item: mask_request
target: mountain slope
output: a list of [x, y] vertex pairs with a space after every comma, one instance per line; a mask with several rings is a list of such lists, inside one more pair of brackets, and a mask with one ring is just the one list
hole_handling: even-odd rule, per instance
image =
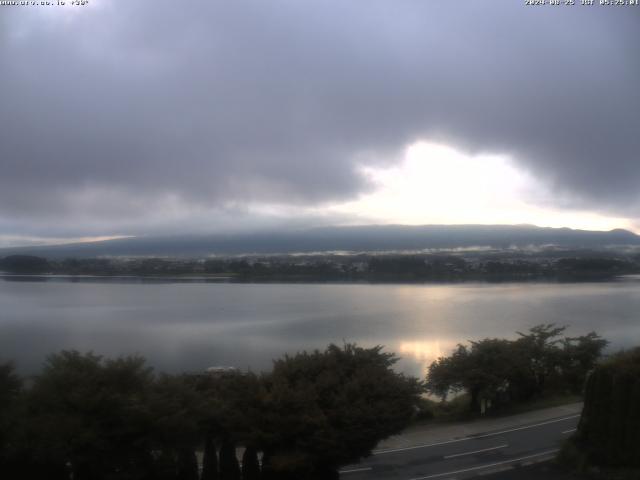
[[255, 253], [262, 254], [281, 253], [342, 251], [359, 252], [392, 251], [413, 251], [427, 249], [447, 249], [477, 247], [507, 248], [512, 247], [531, 247], [552, 245], [564, 248], [588, 248], [595, 249], [618, 245], [640, 245], [640, 236], [626, 230], [598, 231], [576, 230], [565, 228], [546, 228], [524, 225], [520, 226], [448, 225], [406, 226], [390, 225], [376, 225], [372, 226], [329, 227], [287, 231], [267, 231], [258, 233], [207, 235], [184, 235], [128, 238], [97, 242], [50, 246], [0, 249], [0, 256], [19, 253], [53, 257], [138, 256], [204, 256], [213, 254], [226, 255]]

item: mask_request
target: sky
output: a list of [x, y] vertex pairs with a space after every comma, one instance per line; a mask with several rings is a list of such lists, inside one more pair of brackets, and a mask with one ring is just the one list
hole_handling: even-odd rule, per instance
[[523, 224], [603, 230], [623, 227], [640, 233], [640, 6], [525, 6], [523, 1], [325, 0], [321, 1], [277, 0], [244, 1], [90, 0], [85, 6], [0, 6], [0, 246], [111, 238], [117, 236], [239, 231], [331, 225], [377, 224]]

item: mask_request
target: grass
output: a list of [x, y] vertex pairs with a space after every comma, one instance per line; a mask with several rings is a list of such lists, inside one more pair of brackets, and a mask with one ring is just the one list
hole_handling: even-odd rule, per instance
[[553, 407], [575, 403], [583, 401], [582, 396], [573, 394], [549, 394], [535, 398], [527, 402], [505, 405], [489, 410], [483, 415], [469, 411], [469, 398], [468, 394], [462, 394], [450, 400], [443, 402], [426, 398], [422, 399], [419, 411], [414, 423], [420, 425], [431, 423], [440, 423], [464, 421], [469, 421], [481, 418], [494, 418], [502, 416], [518, 414]]
[[570, 404], [584, 401], [583, 395], [569, 394], [549, 394], [535, 398], [530, 401], [522, 403], [516, 403], [494, 412], [489, 412], [489, 416], [518, 414], [521, 413]]

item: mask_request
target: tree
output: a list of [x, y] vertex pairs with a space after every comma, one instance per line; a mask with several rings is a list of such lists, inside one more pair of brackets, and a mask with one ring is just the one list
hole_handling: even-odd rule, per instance
[[430, 365], [427, 377], [426, 389], [432, 394], [441, 397], [444, 401], [450, 393], [457, 393], [465, 389], [465, 370], [470, 361], [469, 358], [469, 351], [466, 346], [459, 344], [450, 357], [440, 357]]
[[35, 274], [49, 272], [51, 268], [47, 260], [44, 258], [28, 255], [10, 255], [0, 260], [0, 270], [15, 274]]
[[46, 465], [46, 469], [59, 470], [69, 463], [74, 479], [82, 480], [102, 478], [107, 475], [135, 475], [147, 470], [150, 462], [150, 451], [149, 426], [152, 420], [146, 407], [149, 390], [153, 376], [142, 357], [126, 357], [113, 360], [105, 360], [91, 353], [84, 354], [74, 351], [64, 351], [48, 358], [41, 375], [36, 378], [27, 398], [29, 413], [27, 432], [31, 464], [37, 466]]
[[398, 359], [392, 354], [383, 352], [380, 346], [367, 349], [346, 343], [342, 348], [332, 344], [324, 351], [305, 352], [275, 360], [272, 373], [264, 378], [265, 388], [264, 413], [260, 425], [262, 436], [260, 444], [264, 452], [263, 471], [265, 478], [337, 478], [337, 469], [342, 465], [353, 462], [369, 454], [380, 440], [398, 432], [407, 426], [416, 410], [422, 388], [418, 381], [395, 372], [391, 368]]
[[220, 480], [240, 480], [241, 474], [236, 454], [236, 448], [234, 443], [229, 440], [224, 440], [220, 450]]
[[226, 441], [247, 445], [256, 443], [256, 424], [262, 415], [264, 406], [262, 402], [263, 388], [259, 377], [252, 373], [235, 371], [218, 375], [201, 375], [194, 378], [193, 383], [194, 387], [205, 403], [202, 422], [207, 433], [219, 442]]
[[247, 446], [243, 454], [242, 465], [242, 480], [260, 480], [260, 467], [256, 448], [251, 446]]
[[153, 417], [153, 422], [150, 427], [150, 434], [153, 441], [153, 450], [161, 452], [161, 461], [159, 466], [168, 478], [172, 478], [173, 472], [181, 479], [191, 479], [196, 465], [194, 458], [194, 453], [205, 437], [203, 424], [208, 412], [208, 406], [202, 396], [197, 390], [193, 379], [187, 375], [173, 375], [161, 374], [153, 385], [152, 394], [149, 398], [148, 408]]
[[635, 474], [628, 473], [627, 478], [637, 478], [640, 473], [640, 397], [640, 347], [618, 354], [602, 364], [597, 366], [588, 379], [586, 386], [584, 407], [576, 433], [568, 443], [575, 447], [582, 458], [579, 462], [583, 464], [617, 468], [635, 468]]
[[4, 474], [8, 474], [13, 467], [19, 467], [19, 465], [15, 465], [11, 453], [15, 448], [15, 438], [17, 434], [16, 430], [18, 427], [16, 419], [18, 413], [20, 396], [22, 392], [22, 379], [15, 373], [15, 369], [13, 363], [4, 363], [0, 365], [0, 477]]
[[15, 366], [10, 362], [0, 364], [0, 414], [4, 413], [15, 400], [21, 391], [22, 385], [22, 380], [15, 372]]
[[562, 341], [564, 358], [562, 362], [563, 376], [569, 387], [572, 391], [578, 393], [582, 391], [588, 374], [592, 371], [606, 346], [609, 342], [597, 335], [594, 331], [582, 336], [570, 338], [566, 338]]
[[215, 442], [212, 435], [210, 434], [205, 436], [205, 440], [203, 458], [203, 467], [201, 476], [201, 480], [218, 480], [218, 461]]
[[500, 403], [528, 400], [534, 395], [552, 391], [568, 391], [579, 392], [589, 371], [595, 366], [607, 342], [593, 332], [583, 336], [572, 338], [568, 337], [560, 338], [566, 327], [557, 327], [553, 324], [543, 324], [531, 328], [526, 334], [519, 333], [520, 338], [514, 341], [503, 339], [487, 339], [470, 342], [470, 346], [460, 345], [447, 357], [439, 358], [430, 365], [426, 385], [428, 391], [445, 399], [449, 393], [467, 392], [471, 398], [469, 404], [471, 412], [481, 412], [483, 402]]
[[540, 393], [544, 390], [546, 381], [553, 375], [559, 373], [558, 369], [562, 362], [563, 358], [563, 354], [559, 345], [563, 341], [558, 337], [566, 330], [566, 326], [558, 327], [552, 323], [548, 324], [541, 324], [530, 328], [528, 333], [517, 332], [520, 337], [516, 342], [516, 345], [521, 351], [522, 356], [528, 359], [528, 369], [533, 382], [535, 393]]
[[197, 458], [194, 449], [185, 446], [178, 451], [177, 480], [199, 480]]
[[458, 346], [451, 356], [439, 359], [430, 366], [428, 376], [427, 387], [430, 392], [444, 398], [450, 392], [466, 391], [470, 396], [470, 411], [475, 412], [481, 412], [484, 405], [502, 400], [500, 396], [507, 396], [518, 369], [518, 358], [513, 347], [513, 343], [507, 340], [493, 339], [486, 339], [479, 341], [471, 342], [471, 349], [463, 345]]

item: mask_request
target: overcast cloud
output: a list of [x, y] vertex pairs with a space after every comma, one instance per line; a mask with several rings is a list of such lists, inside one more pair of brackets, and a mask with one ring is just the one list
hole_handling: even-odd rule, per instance
[[88, 7], [0, 7], [0, 234], [62, 237], [248, 226], [265, 212], [255, 212], [256, 205], [280, 205], [284, 219], [288, 208], [304, 208], [307, 222], [330, 222], [322, 214], [322, 205], [351, 200], [370, 190], [359, 166], [391, 166], [410, 143], [420, 140], [442, 142], [472, 153], [507, 154], [522, 168], [549, 185], [555, 208], [580, 208], [640, 219], [640, 54], [640, 7], [524, 7], [523, 2], [344, 1], [122, 1], [92, 0]]

